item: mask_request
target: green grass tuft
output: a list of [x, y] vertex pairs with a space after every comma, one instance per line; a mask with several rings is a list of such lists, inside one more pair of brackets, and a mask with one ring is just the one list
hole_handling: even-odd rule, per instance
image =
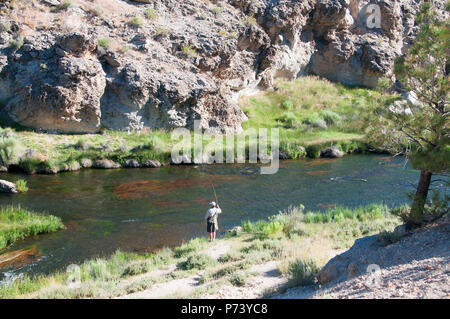
[[134, 27], [138, 28], [142, 27], [145, 23], [145, 22], [140, 16], [136, 16], [132, 18], [129, 22], [129, 24], [133, 26]]
[[20, 179], [15, 182], [17, 190], [22, 193], [24, 193], [28, 191], [28, 189], [27, 182], [25, 180], [21, 179]]
[[151, 8], [147, 8], [144, 12], [145, 17], [148, 19], [156, 19], [158, 17], [158, 13], [155, 9]]
[[97, 40], [97, 46], [100, 47], [108, 48], [110, 46], [110, 42], [109, 38], [101, 38]]
[[0, 208], [0, 250], [15, 242], [24, 238], [42, 233], [47, 233], [62, 229], [64, 228], [60, 218], [54, 216], [35, 213], [24, 209], [19, 206], [8, 206]]

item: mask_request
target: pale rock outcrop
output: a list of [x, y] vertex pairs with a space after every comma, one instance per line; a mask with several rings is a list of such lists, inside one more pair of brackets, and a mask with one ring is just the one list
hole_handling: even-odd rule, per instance
[[0, 193], [18, 193], [18, 191], [15, 184], [11, 182], [4, 180], [0, 180]]
[[9, 63], [10, 72], [14, 72], [15, 78], [12, 86], [13, 96], [6, 105], [5, 109], [13, 120], [23, 125], [39, 130], [74, 133], [87, 132], [97, 132], [100, 127], [101, 118], [100, 101], [106, 85], [105, 74], [98, 59], [90, 55], [95, 47], [91, 39], [82, 34], [71, 34], [57, 38], [55, 45], [38, 54], [47, 55], [50, 59], [34, 59], [29, 53], [17, 54], [9, 58], [17, 63]]

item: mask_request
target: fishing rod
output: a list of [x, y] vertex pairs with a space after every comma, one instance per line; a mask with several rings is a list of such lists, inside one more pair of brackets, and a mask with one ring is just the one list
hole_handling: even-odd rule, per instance
[[213, 184], [211, 181], [211, 186], [212, 186], [215, 198], [216, 204], [218, 207], [218, 201], [215, 189]]

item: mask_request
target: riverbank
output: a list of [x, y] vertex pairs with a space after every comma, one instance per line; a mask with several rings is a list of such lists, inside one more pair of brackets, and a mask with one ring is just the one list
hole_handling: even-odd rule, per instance
[[[381, 94], [372, 90], [335, 84], [315, 77], [306, 77], [291, 81], [278, 81], [273, 90], [266, 91], [252, 97], [243, 97], [239, 103], [249, 120], [243, 124], [243, 129], [278, 128], [280, 132], [280, 159], [294, 159], [304, 157], [316, 158], [320, 156], [320, 150], [335, 144], [344, 153], [365, 152], [371, 149], [364, 140], [364, 113], [375, 104]], [[176, 143], [179, 147], [179, 140], [173, 140], [169, 131], [148, 129], [137, 132], [123, 132], [104, 129], [98, 134], [69, 135], [65, 134], [52, 134], [37, 132], [9, 123], [9, 127], [0, 130], [0, 169], [4, 171], [20, 170], [30, 174], [36, 173], [51, 174], [67, 171], [74, 171], [84, 168], [118, 168], [157, 167], [170, 163], [171, 152]], [[207, 137], [203, 138], [202, 144], [210, 146], [215, 143], [222, 143], [226, 149], [226, 136], [211, 140]], [[185, 147], [193, 154], [191, 143], [186, 143]], [[251, 147], [250, 143], [257, 143], [246, 140], [246, 150]], [[268, 139], [270, 151], [270, 134]], [[237, 134], [238, 139], [243, 134]]]
[[[450, 241], [450, 218], [447, 214], [442, 217], [429, 223], [422, 227], [405, 233], [389, 244], [378, 242], [376, 237], [366, 237], [358, 241], [346, 252], [332, 259], [321, 271], [322, 279], [330, 279], [331, 281], [321, 286], [317, 285], [293, 288], [274, 296], [275, 298], [290, 299], [302, 298], [377, 299], [399, 298], [406, 299], [450, 299], [450, 289], [448, 273], [450, 269], [450, 253], [447, 246]], [[374, 273], [370, 273], [367, 267], [371, 264], [381, 267]], [[330, 273], [339, 276], [326, 278]]]
[[0, 251], [18, 240], [20, 240], [28, 236], [32, 236], [43, 233], [47, 233], [59, 230], [65, 227], [64, 226], [60, 218], [50, 215], [39, 214], [34, 212], [31, 212], [20, 207], [9, 206], [0, 208]]
[[108, 259], [98, 259], [87, 261], [75, 269], [70, 278], [75, 285], [67, 286], [68, 275], [65, 271], [49, 276], [40, 276], [33, 278], [24, 277], [11, 284], [0, 287], [0, 298], [70, 298], [161, 297], [226, 297], [229, 291], [252, 285], [260, 278], [262, 273], [273, 270], [277, 274], [269, 285], [263, 284], [252, 290], [256, 297], [260, 297], [276, 288], [309, 284], [318, 270], [333, 256], [352, 245], [356, 238], [389, 230], [400, 224], [400, 220], [391, 214], [385, 206], [377, 205], [370, 205], [356, 209], [335, 208], [324, 212], [310, 212], [305, 214], [302, 207], [292, 207], [266, 220], [254, 223], [246, 222], [214, 243], [210, 243], [205, 239], [195, 239], [173, 249], [166, 248], [154, 254], [141, 255], [117, 252]]

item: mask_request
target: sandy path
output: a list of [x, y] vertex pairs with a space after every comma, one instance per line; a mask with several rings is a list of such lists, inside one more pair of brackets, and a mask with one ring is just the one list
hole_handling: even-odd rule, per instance
[[[196, 288], [200, 286], [199, 283], [200, 275], [196, 274], [188, 277], [169, 281], [167, 282], [155, 284], [149, 289], [119, 297], [119, 299], [154, 299], [167, 297], [174, 294], [181, 295], [190, 293]], [[223, 241], [219, 241], [213, 244], [204, 252], [213, 258], [217, 259], [223, 256], [231, 249], [231, 245], [228, 243]], [[133, 283], [144, 278], [165, 276], [176, 270], [176, 265], [171, 265], [166, 269], [162, 269], [151, 272], [132, 279]]]
[[223, 286], [214, 294], [208, 294], [202, 297], [206, 299], [249, 299], [262, 298], [266, 290], [279, 287], [287, 282], [286, 278], [283, 277], [278, 270], [276, 261], [269, 261], [269, 262], [262, 264], [252, 266], [248, 273], [256, 273], [256, 275], [250, 277], [247, 283], [242, 287], [237, 287], [230, 285]]
[[175, 293], [180, 294], [185, 294], [190, 292], [197, 287], [200, 276], [196, 275], [189, 277], [170, 281], [168, 282], [156, 284], [149, 289], [120, 297], [119, 299], [154, 299], [163, 298], [170, 295]]
[[206, 252], [209, 256], [215, 259], [218, 259], [227, 253], [231, 249], [231, 245], [229, 243], [222, 241], [218, 242], [216, 242], [213, 246], [209, 248]]

